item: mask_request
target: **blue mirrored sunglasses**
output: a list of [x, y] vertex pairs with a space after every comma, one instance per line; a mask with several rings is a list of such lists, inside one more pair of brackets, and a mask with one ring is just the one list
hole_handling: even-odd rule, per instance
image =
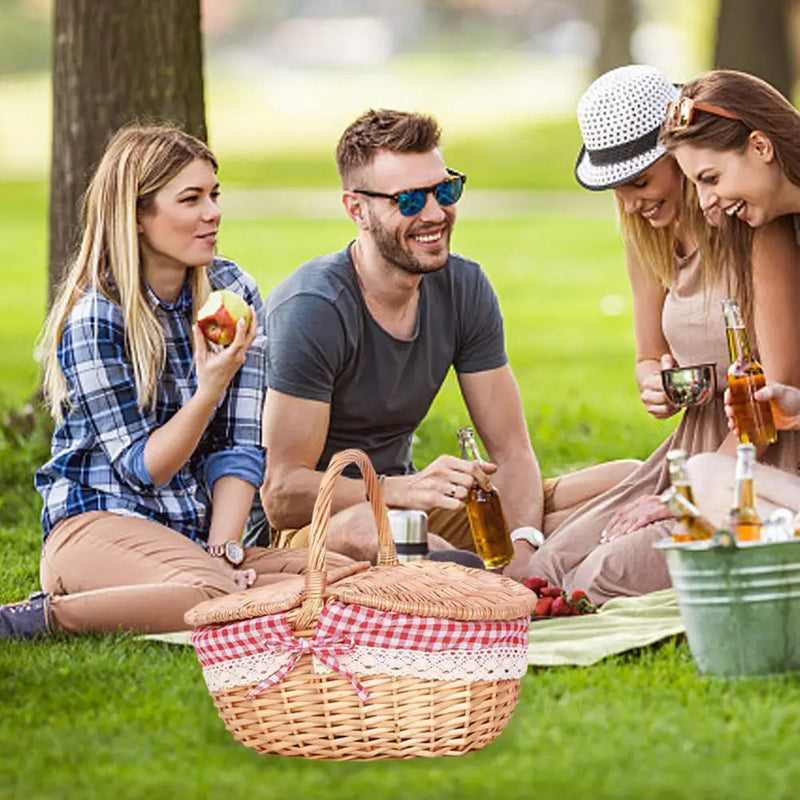
[[354, 192], [365, 196], [385, 198], [396, 203], [401, 214], [408, 217], [413, 216], [421, 212], [426, 203], [428, 194], [432, 193], [440, 206], [449, 206], [455, 204], [462, 195], [467, 176], [464, 174], [448, 168], [447, 172], [451, 177], [433, 186], [405, 190], [396, 194], [391, 194], [361, 189], [353, 189]]

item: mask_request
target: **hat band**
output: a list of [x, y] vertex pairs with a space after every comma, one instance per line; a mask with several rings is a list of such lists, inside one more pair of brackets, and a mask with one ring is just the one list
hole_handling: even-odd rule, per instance
[[607, 148], [597, 149], [585, 149], [592, 164], [596, 166], [604, 166], [630, 160], [651, 150], [657, 145], [661, 129], [660, 125], [637, 139]]

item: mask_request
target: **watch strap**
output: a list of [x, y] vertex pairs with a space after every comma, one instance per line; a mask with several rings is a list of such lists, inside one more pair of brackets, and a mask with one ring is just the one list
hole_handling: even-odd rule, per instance
[[221, 557], [237, 568], [244, 560], [244, 550], [240, 542], [233, 540], [229, 540], [221, 544], [210, 544], [206, 543], [204, 547], [209, 554], [214, 557]]
[[542, 532], [533, 526], [521, 526], [510, 532], [510, 538], [512, 542], [522, 540], [526, 541], [534, 547], [540, 547], [545, 543], [545, 538]]

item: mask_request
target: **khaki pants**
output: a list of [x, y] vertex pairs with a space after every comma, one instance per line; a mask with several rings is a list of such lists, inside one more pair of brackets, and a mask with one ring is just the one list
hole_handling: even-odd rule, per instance
[[[231, 566], [221, 558], [210, 556], [199, 546], [181, 534], [152, 521], [95, 510], [61, 521], [47, 537], [41, 556], [40, 575], [42, 589], [51, 594], [51, 608], [56, 629], [76, 633], [85, 631], [108, 632], [124, 629], [142, 633], [158, 633], [188, 629], [183, 617], [185, 612], [201, 601], [238, 591]], [[308, 553], [304, 550], [283, 551], [254, 547], [245, 549], [246, 557], [240, 569], [252, 568], [259, 574], [255, 586], [263, 586], [305, 571]], [[330, 552], [326, 559], [328, 568], [354, 563], [350, 558]]]

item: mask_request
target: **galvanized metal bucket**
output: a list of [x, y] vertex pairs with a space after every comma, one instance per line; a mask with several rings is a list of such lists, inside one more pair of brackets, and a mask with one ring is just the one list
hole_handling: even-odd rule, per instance
[[653, 545], [665, 551], [668, 567], [681, 612], [693, 658], [700, 673], [724, 676], [756, 676], [800, 670], [800, 538], [782, 542], [736, 543], [731, 536], [716, 536], [713, 540], [683, 543], [664, 540]]

